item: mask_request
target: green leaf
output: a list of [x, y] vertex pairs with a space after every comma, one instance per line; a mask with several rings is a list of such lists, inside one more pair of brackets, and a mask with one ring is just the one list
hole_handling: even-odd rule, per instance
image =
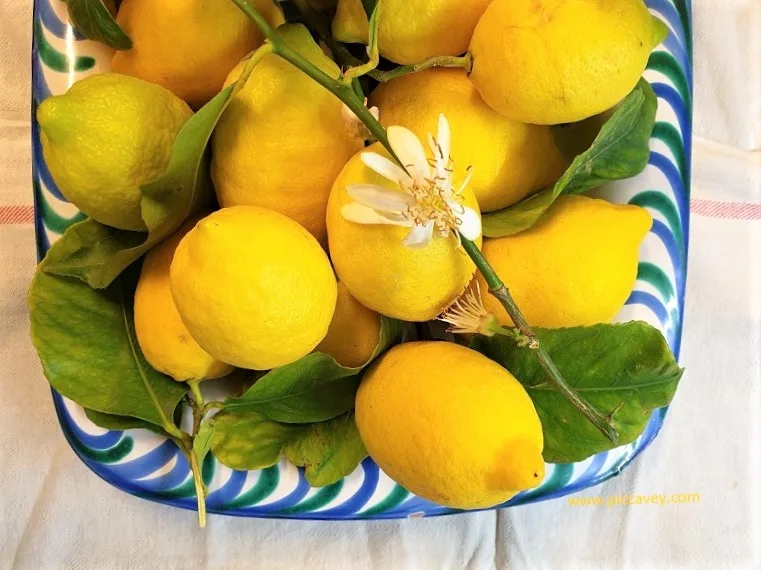
[[[120, 27], [114, 17], [113, 2], [105, 2], [101, 0], [66, 0], [70, 20], [79, 31], [88, 39], [100, 42], [117, 50], [127, 50], [132, 48], [132, 41]], [[111, 5], [112, 10], [106, 5]]]
[[654, 47], [656, 47], [666, 40], [670, 33], [670, 30], [666, 23], [656, 16], [652, 15], [653, 23], [653, 36], [654, 40], [653, 43]]
[[542, 423], [545, 442], [544, 457], [547, 462], [566, 463], [580, 461], [600, 452], [634, 441], [644, 430], [654, 409], [669, 405], [683, 372], [675, 360], [664, 338], [658, 330], [644, 322], [634, 321], [623, 324], [608, 324], [560, 329], [535, 329], [537, 336], [552, 358], [568, 384], [603, 414], [612, 414], [611, 422], [619, 434], [618, 442], [610, 442], [564, 397], [547, 383], [547, 378], [533, 351], [518, 347], [513, 340], [503, 337], [476, 337], [470, 346], [507, 368], [526, 388], [534, 403]]
[[[216, 429], [216, 419], [212, 418], [202, 422], [197, 433], [193, 440], [192, 453], [196, 456], [199, 469], [203, 470], [204, 461], [211, 449], [213, 437]], [[199, 473], [204, 491], [205, 495], [207, 491], [206, 486], [203, 482], [203, 473]]]
[[353, 411], [328, 421], [309, 425], [307, 430], [296, 434], [285, 446], [283, 452], [287, 459], [296, 466], [305, 467], [305, 477], [313, 487], [327, 486], [334, 483], [353, 472], [359, 464], [368, 454], [359, 434]]
[[89, 420], [96, 425], [105, 429], [121, 431], [132, 429], [145, 429], [164, 436], [168, 436], [167, 432], [160, 427], [144, 420], [132, 417], [115, 415], [109, 414], [86, 408], [84, 410]]
[[295, 362], [268, 372], [240, 397], [226, 399], [224, 409], [231, 411], [248, 411], [257, 412], [272, 420], [290, 423], [309, 423], [327, 420], [353, 409], [355, 396], [360, 380], [360, 372], [384, 350], [400, 339], [402, 330], [401, 322], [382, 317], [379, 342], [372, 356], [363, 366], [352, 368], [342, 366], [330, 356], [322, 353], [312, 353]]
[[611, 117], [602, 127], [590, 148], [576, 157], [554, 186], [511, 207], [483, 216], [483, 232], [486, 237], [499, 237], [513, 235], [533, 226], [561, 194], [581, 193], [610, 181], [633, 177], [643, 171], [649, 159], [649, 141], [653, 129], [657, 107], [657, 98], [648, 82], [642, 78], [637, 86], [618, 106]]
[[212, 452], [219, 461], [230, 468], [242, 470], [264, 469], [273, 465], [279, 460], [285, 444], [297, 435], [308, 430], [308, 425], [283, 424], [268, 419], [264, 416], [255, 412], [234, 412], [224, 411], [215, 416], [216, 423], [211, 446]]
[[176, 231], [188, 217], [211, 203], [213, 192], [208, 173], [209, 167], [207, 145], [212, 132], [238, 85], [242, 85], [243, 78], [222, 91], [188, 120], [175, 139], [169, 164], [162, 176], [141, 188], [142, 193], [141, 212], [149, 233], [119, 230], [90, 219], [72, 225], [48, 252], [41, 266], [45, 272], [79, 278], [94, 288], [106, 288], [122, 271], [158, 243]]
[[245, 470], [262, 469], [274, 465], [282, 455], [298, 467], [305, 467], [305, 475], [310, 484], [317, 487], [332, 484], [354, 471], [360, 462], [368, 455], [357, 430], [353, 412], [346, 413], [328, 421], [303, 425], [285, 424], [270, 420], [255, 412], [234, 412], [224, 411], [216, 417], [217, 424], [212, 443], [212, 451], [220, 462], [234, 469]]
[[38, 271], [33, 280], [29, 294], [32, 340], [41, 361], [44, 373], [53, 388], [66, 397], [91, 410], [119, 416], [129, 416], [144, 420], [169, 431], [176, 428], [171, 419], [187, 387], [154, 370], [146, 361], [140, 349], [135, 335], [132, 311], [132, 282], [125, 282], [127, 276], [118, 279], [106, 290], [94, 290], [79, 280], [51, 275]]

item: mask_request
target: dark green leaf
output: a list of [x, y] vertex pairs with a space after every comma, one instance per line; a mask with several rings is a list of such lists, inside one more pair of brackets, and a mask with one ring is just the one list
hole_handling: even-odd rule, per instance
[[238, 84], [227, 87], [188, 120], [176, 137], [167, 170], [158, 179], [142, 187], [141, 212], [149, 233], [133, 232], [112, 228], [90, 219], [74, 224], [51, 248], [42, 264], [43, 270], [49, 273], [74, 277], [84, 281], [94, 288], [105, 288], [127, 267], [155, 245], [176, 231], [189, 216], [210, 203], [213, 193], [209, 178], [207, 144], [212, 132]]
[[216, 458], [225, 465], [234, 469], [245, 470], [263, 469], [274, 465], [279, 459], [286, 443], [296, 436], [310, 429], [307, 425], [282, 424], [268, 419], [262, 415], [255, 412], [235, 412], [223, 411], [215, 417], [215, 426], [211, 448]]
[[529, 228], [536, 223], [559, 195], [566, 193], [581, 193], [610, 181], [634, 177], [646, 167], [649, 156], [649, 140], [653, 129], [657, 105], [657, 98], [648, 82], [642, 78], [637, 86], [618, 106], [611, 117], [602, 127], [590, 148], [575, 158], [569, 167], [553, 187], [535, 196], [530, 197], [514, 206], [483, 216], [483, 230], [486, 237], [499, 237], [516, 234]]
[[216, 417], [217, 424], [212, 442], [212, 451], [219, 461], [231, 468], [244, 470], [265, 468], [274, 465], [282, 455], [297, 466], [304, 467], [307, 480], [316, 487], [332, 484], [351, 473], [367, 455], [355, 424], [353, 411], [327, 421], [303, 425], [285, 424], [270, 420], [255, 412], [236, 412], [224, 411]]
[[370, 360], [361, 367], [349, 368], [340, 365], [330, 356], [320, 353], [312, 353], [293, 363], [268, 372], [240, 397], [226, 399], [225, 410], [257, 412], [270, 419], [290, 423], [310, 423], [331, 419], [352, 409], [362, 369], [389, 346], [399, 340], [402, 329], [401, 323], [382, 316], [379, 343]]
[[294, 434], [294, 438], [285, 445], [283, 452], [287, 459], [296, 466], [304, 467], [306, 478], [312, 486], [319, 487], [332, 484], [353, 472], [359, 464], [368, 454], [358, 432], [353, 411], [330, 420], [309, 425], [305, 431]]
[[547, 462], [562, 463], [580, 461], [592, 455], [633, 441], [642, 433], [654, 410], [668, 405], [673, 397], [683, 371], [676, 362], [664, 338], [658, 330], [643, 322], [636, 321], [623, 324], [609, 324], [561, 329], [535, 329], [540, 341], [548, 351], [567, 383], [603, 414], [612, 414], [612, 423], [620, 437], [615, 443], [610, 442], [559, 393], [552, 388], [533, 351], [518, 347], [513, 340], [503, 337], [476, 337], [470, 346], [507, 368], [526, 388], [534, 403], [542, 423], [545, 438], [544, 457]]
[[180, 400], [186, 392], [186, 386], [174, 381], [150, 367], [139, 348], [134, 329], [130, 283], [125, 283], [126, 276], [115, 281], [107, 290], [94, 290], [79, 280], [51, 275], [38, 271], [33, 280], [29, 294], [32, 340], [43, 366], [43, 370], [52, 387], [66, 397], [89, 409], [113, 415], [135, 417], [165, 428], [172, 426], [171, 420]]
[[89, 420], [99, 427], [110, 430], [122, 431], [132, 429], [145, 429], [164, 436], [168, 436], [167, 432], [160, 427], [144, 420], [132, 417], [108, 414], [94, 410], [85, 408], [84, 411]]
[[[107, 3], [102, 0], [66, 0], [70, 20], [79, 31], [88, 39], [100, 42], [117, 50], [127, 50], [132, 48], [132, 41], [120, 27], [114, 17], [115, 10], [109, 10]], [[112, 7], [114, 2], [108, 2]]]

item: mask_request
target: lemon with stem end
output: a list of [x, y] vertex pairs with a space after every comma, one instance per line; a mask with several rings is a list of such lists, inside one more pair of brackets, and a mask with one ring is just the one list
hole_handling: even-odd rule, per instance
[[539, 124], [556, 124], [576, 122], [611, 108], [633, 90], [647, 65], [650, 52], [665, 38], [668, 28], [650, 13], [642, 0], [494, 0], [485, 11], [474, 31], [470, 45], [473, 64], [471, 79], [486, 102], [499, 113], [516, 121]]
[[336, 308], [327, 334], [315, 350], [330, 355], [341, 365], [347, 367], [358, 367], [364, 365], [372, 356], [380, 342], [381, 318], [378, 313], [367, 308], [354, 298], [344, 284], [339, 281]]
[[[122, 0], [116, 21], [133, 41], [133, 48], [115, 52], [112, 62], [113, 70], [162, 85], [186, 101], [195, 108], [199, 108], [219, 92], [228, 74], [242, 58], [263, 43], [264, 36], [231, 0]], [[273, 0], [251, 0], [263, 17], [274, 27], [284, 22], [282, 11]]]
[[[247, 204], [268, 208], [287, 215], [305, 227], [323, 244], [326, 240], [325, 211], [329, 193], [334, 180], [349, 158], [363, 146], [363, 140], [351, 137], [344, 126], [341, 101], [331, 93], [304, 73], [277, 55], [271, 54], [264, 56], [254, 69], [244, 87], [233, 97], [214, 131], [213, 144], [212, 175], [219, 202], [224, 207]], [[335, 78], [341, 74], [338, 66], [323, 53], [304, 26], [289, 24], [280, 27], [278, 31], [285, 42], [321, 70]], [[228, 84], [238, 78], [245, 64], [241, 62], [230, 74]]]
[[137, 339], [145, 358], [152, 367], [178, 381], [196, 381], [224, 376], [233, 370], [233, 367], [216, 359], [201, 348], [193, 338], [181, 319], [171, 294], [169, 272], [175, 251], [180, 241], [196, 224], [200, 216], [196, 216], [188, 221], [172, 235], [155, 247], [147, 254], [142, 266], [134, 298], [134, 320]]
[[[535, 226], [516, 235], [484, 240], [482, 251], [486, 259], [507, 286], [515, 301], [530, 325], [553, 328], [589, 325], [611, 321], [623, 306], [633, 288], [637, 275], [640, 244], [652, 225], [652, 219], [647, 211], [639, 206], [611, 204], [607, 201], [576, 195], [560, 197]], [[498, 300], [490, 295], [484, 295], [485, 307], [497, 316], [502, 324], [513, 325], [512, 321]], [[488, 288], [480, 273], [477, 278], [482, 292]]]
[[[380, 55], [399, 64], [417, 63], [434, 56], [456, 56], [465, 53], [477, 22], [491, 0], [383, 0], [379, 16], [378, 45]], [[368, 43], [369, 25], [367, 15], [360, 0], [338, 0], [337, 10], [332, 26], [333, 35], [337, 41], [351, 43]]]
[[132, 77], [115, 73], [104, 73], [89, 76], [77, 82], [64, 94], [45, 99], [36, 110], [45, 162], [56, 184], [65, 197], [87, 215], [101, 223], [121, 229], [138, 231], [146, 229], [141, 213], [141, 186], [153, 181], [163, 173], [169, 163], [175, 137], [193, 113], [186, 103], [163, 87]]
[[244, 368], [265, 370], [291, 363], [311, 352], [326, 335], [335, 308], [337, 291], [336, 280], [326, 254], [314, 237], [296, 222], [276, 212], [253, 206], [237, 206], [217, 211], [200, 221], [179, 243], [170, 270], [170, 286], [175, 303], [185, 325], [201, 347], [219, 360]]
[[430, 501], [453, 508], [467, 509], [486, 508], [504, 502], [523, 490], [536, 486], [542, 482], [544, 475], [542, 426], [532, 402], [522, 385], [504, 368], [481, 354], [457, 344], [446, 342], [411, 342], [394, 347], [371, 366], [363, 379], [357, 394], [355, 416], [360, 435], [370, 455], [384, 472], [406, 489]]
[[370, 104], [378, 107], [382, 125], [403, 125], [421, 137], [434, 130], [440, 112], [445, 114], [452, 128], [452, 155], [459, 165], [473, 166], [473, 177], [470, 183], [482, 212], [491, 212], [514, 204], [529, 195], [552, 185], [564, 171], [567, 164], [557, 147], [550, 127], [525, 124], [510, 120], [496, 112], [483, 101], [464, 70], [458, 69], [435, 68], [402, 76], [380, 85], [370, 96]]

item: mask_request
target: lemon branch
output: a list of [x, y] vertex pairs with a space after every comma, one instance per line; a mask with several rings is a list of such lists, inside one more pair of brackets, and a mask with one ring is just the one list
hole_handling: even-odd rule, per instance
[[[527, 340], [529, 349], [534, 351], [541, 365], [547, 373], [554, 388], [562, 394], [611, 442], [617, 442], [617, 433], [607, 418], [585, 400], [566, 382], [514, 301], [507, 288], [474, 243], [460, 236], [463, 248], [483, 275], [489, 287], [490, 293], [497, 298], [505, 308], [520, 332]], [[348, 106], [398, 163], [403, 167], [389, 143], [386, 131], [370, 112], [352, 86], [352, 81], [346, 82], [328, 75], [287, 45], [279, 35], [247, 0], [232, 0], [253, 22], [261, 31], [272, 47], [272, 52], [286, 60], [323, 86]], [[381, 73], [393, 74], [390, 78], [440, 65], [455, 66], [467, 68], [472, 63], [469, 54], [461, 57], [435, 57], [418, 64], [403, 66], [392, 71]]]
[[489, 264], [475, 243], [461, 236], [461, 242], [463, 247], [484, 277], [489, 287], [489, 292], [500, 301], [515, 324], [519, 332], [528, 342], [527, 347], [534, 351], [542, 367], [547, 373], [550, 384], [565, 397], [608, 439], [612, 442], [616, 442], [618, 437], [616, 430], [610, 423], [609, 419], [577, 393], [565, 380], [552, 359], [521, 312], [504, 283]]
[[[462, 56], [435, 56], [414, 64], [402, 65], [390, 70], [384, 71], [377, 69], [379, 58], [377, 51], [377, 31], [375, 38], [375, 53], [373, 49], [373, 37], [368, 43], [368, 62], [363, 62], [352, 54], [345, 46], [334, 39], [330, 32], [330, 25], [323, 15], [317, 12], [301, 0], [297, 0], [295, 3], [300, 12], [301, 20], [323, 40], [340, 64], [349, 68], [345, 74], [354, 77], [366, 75], [380, 82], [386, 82], [401, 76], [435, 67], [462, 68], [469, 73], [472, 68], [472, 57], [469, 52]], [[371, 33], [377, 28], [377, 24], [368, 26]], [[375, 12], [379, 11], [377, 2]]]
[[368, 128], [376, 140], [382, 143], [384, 147], [390, 148], [385, 130], [372, 115], [362, 99], [358, 97], [351, 83], [344, 82], [329, 75], [317, 67], [295, 50], [288, 45], [276, 31], [247, 0], [232, 0], [238, 7], [260, 30], [272, 47], [272, 52], [290, 63], [327, 89], [347, 105], [351, 110]]
[[414, 73], [436, 67], [459, 68], [465, 69], [468, 73], [472, 68], [472, 57], [469, 52], [462, 56], [434, 56], [418, 63], [400, 66], [388, 71], [375, 71], [373, 78], [381, 82], [385, 82], [410, 73]]

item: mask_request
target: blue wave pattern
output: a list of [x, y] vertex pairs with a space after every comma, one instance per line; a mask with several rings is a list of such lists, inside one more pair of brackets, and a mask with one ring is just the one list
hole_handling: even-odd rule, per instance
[[[651, 57], [645, 77], [652, 83], [659, 100], [657, 122], [651, 143], [651, 156], [646, 171], [636, 179], [602, 192], [612, 201], [634, 203], [649, 209], [655, 221], [643, 247], [637, 283], [621, 318], [640, 318], [660, 327], [678, 357], [680, 346], [684, 303], [689, 223], [689, 183], [692, 115], [691, 10], [690, 0], [647, 0], [650, 10], [670, 26], [670, 36]], [[239, 516], [330, 520], [337, 519], [382, 519], [441, 515], [459, 512], [418, 498], [390, 480], [369, 457], [350, 477], [319, 490], [310, 487], [302, 471], [284, 462], [264, 470], [248, 472], [231, 470], [210, 457], [204, 464], [204, 478], [210, 490], [207, 503], [210, 512]], [[142, 430], [104, 432], [89, 422], [80, 407], [53, 391], [53, 401], [64, 435], [81, 460], [100, 477], [121, 490], [137, 496], [186, 509], [195, 509], [194, 490], [187, 461], [172, 442]], [[635, 442], [573, 465], [548, 465], [546, 479], [539, 487], [518, 495], [502, 507], [530, 503], [562, 496], [600, 483], [617, 474], [651, 443], [660, 429], [667, 411], [657, 409], [642, 436]], [[59, 77], [55, 83], [64, 87], [55, 89], [51, 78], [60, 72], [47, 66], [39, 50], [55, 49], [66, 41], [86, 43], [65, 21], [56, 0], [36, 0], [32, 71], [33, 117], [41, 100], [66, 88]], [[42, 156], [38, 127], [34, 119], [32, 132], [37, 246], [40, 259], [68, 225], [81, 218], [60, 213], [66, 201], [54, 184]]]

